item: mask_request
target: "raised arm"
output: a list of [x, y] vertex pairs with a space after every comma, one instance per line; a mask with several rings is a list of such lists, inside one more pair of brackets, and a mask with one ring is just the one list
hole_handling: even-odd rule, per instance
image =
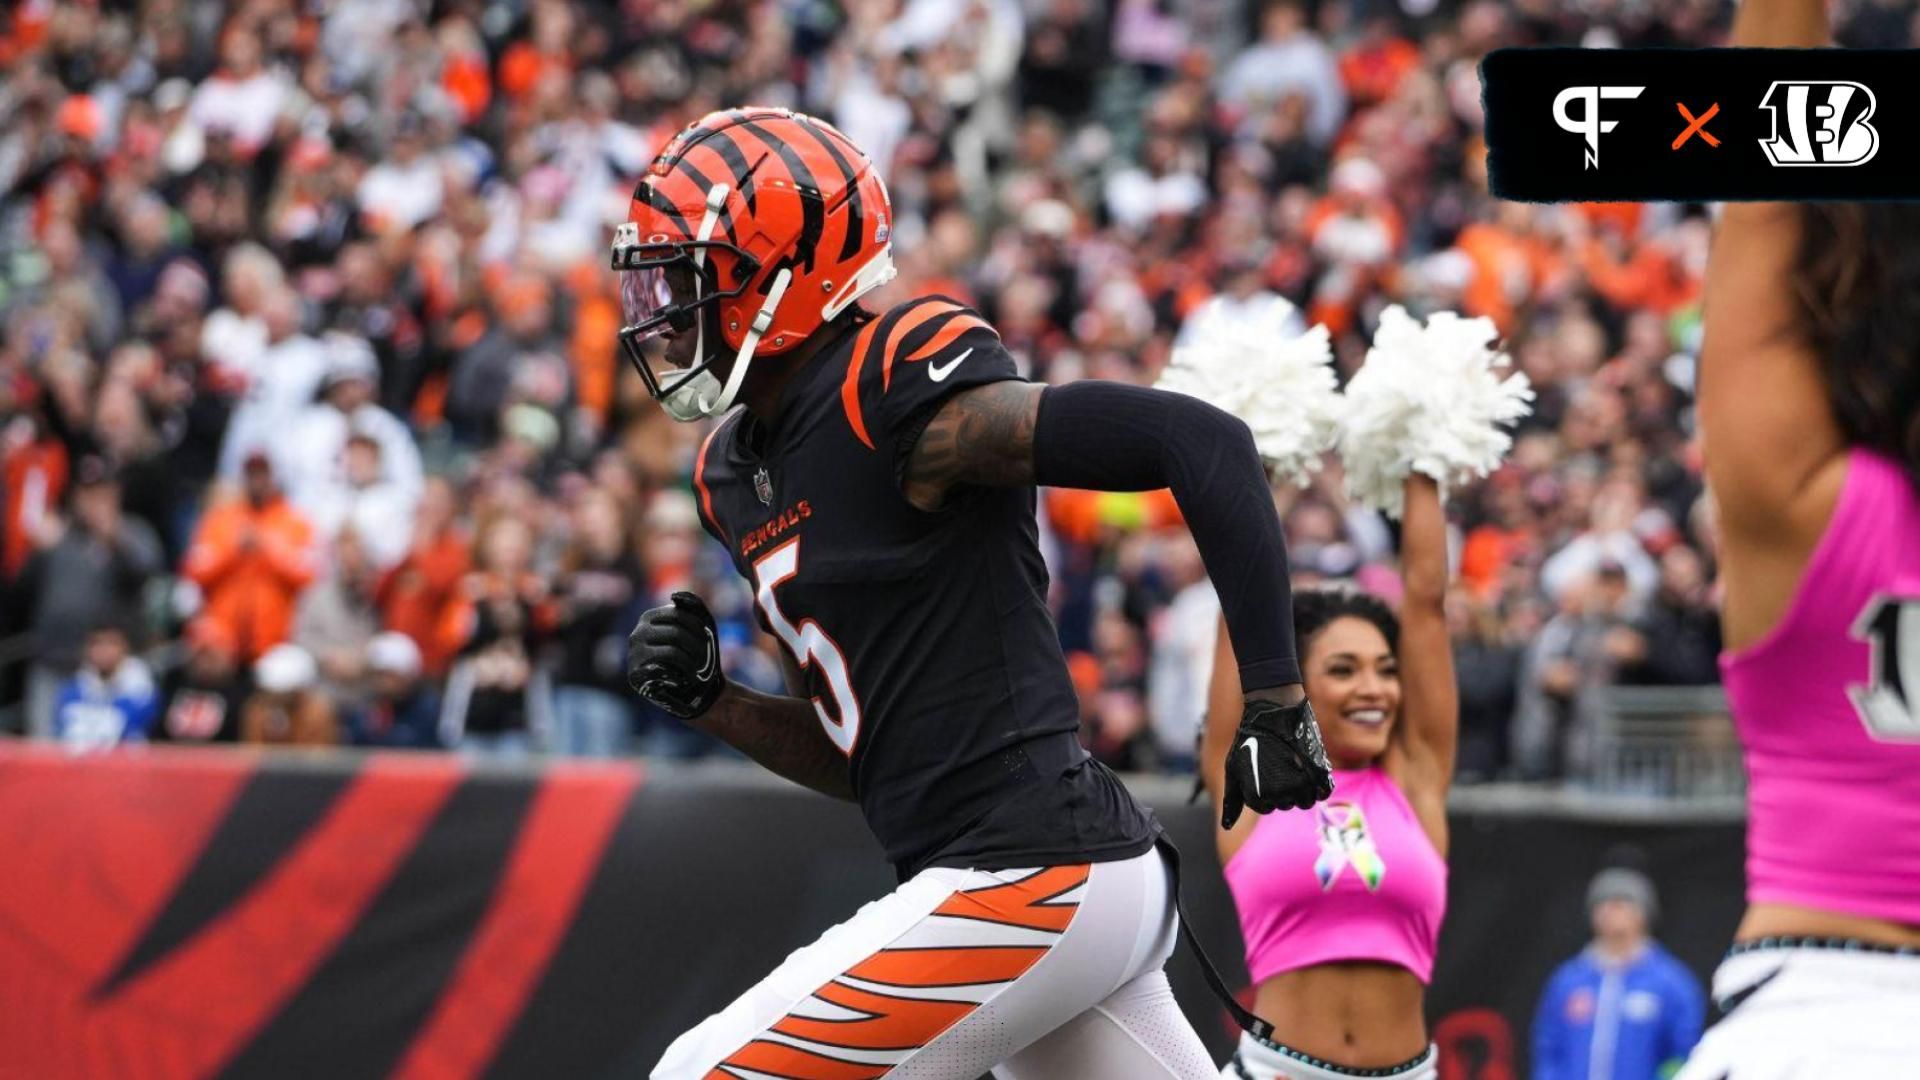
[[[1731, 647], [1755, 640], [1782, 615], [1805, 561], [1829, 517], [1844, 474], [1844, 439], [1828, 404], [1818, 357], [1796, 332], [1795, 292], [1789, 276], [1801, 242], [1802, 209], [1787, 203], [1730, 203], [1724, 207], [1706, 272], [1703, 342], [1697, 391], [1707, 474], [1720, 511], [1725, 543], [1724, 568], [1729, 585], [1725, 618]], [[1751, 47], [1811, 47], [1829, 44], [1822, 0], [1741, 0], [1731, 43]]]
[[1428, 830], [1445, 827], [1444, 801], [1453, 773], [1459, 722], [1458, 692], [1444, 607], [1449, 580], [1446, 522], [1438, 487], [1432, 479], [1415, 473], [1406, 479], [1401, 561], [1404, 587], [1397, 647], [1402, 697], [1400, 720], [1395, 749], [1403, 786]]

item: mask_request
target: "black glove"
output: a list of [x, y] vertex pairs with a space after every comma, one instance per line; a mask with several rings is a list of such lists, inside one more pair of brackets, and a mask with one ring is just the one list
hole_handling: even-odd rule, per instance
[[1330, 767], [1311, 707], [1305, 700], [1287, 707], [1270, 701], [1249, 700], [1225, 763], [1222, 828], [1232, 828], [1244, 805], [1262, 814], [1283, 808], [1307, 809], [1332, 793]]
[[715, 620], [703, 601], [691, 592], [675, 592], [670, 605], [645, 611], [629, 638], [626, 681], [642, 699], [679, 718], [692, 719], [706, 712], [716, 702], [727, 683], [720, 666]]

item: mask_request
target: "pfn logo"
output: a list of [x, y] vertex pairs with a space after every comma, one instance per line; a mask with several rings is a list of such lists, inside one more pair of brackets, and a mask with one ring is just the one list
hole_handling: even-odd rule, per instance
[[[1558, 95], [1553, 104], [1554, 119], [1560, 128], [1571, 133], [1582, 135], [1587, 143], [1584, 169], [1598, 168], [1598, 151], [1600, 135], [1614, 130], [1618, 125], [1618, 121], [1600, 119], [1600, 102], [1604, 99], [1636, 99], [1646, 87], [1640, 86], [1587, 86], [1567, 88]], [[1584, 102], [1583, 116], [1577, 119], [1569, 115], [1569, 105], [1577, 100]]]
[[1759, 143], [1773, 166], [1857, 166], [1873, 158], [1879, 146], [1878, 131], [1868, 123], [1875, 110], [1875, 95], [1863, 84], [1847, 81], [1777, 81], [1771, 84], [1760, 105], [1771, 117], [1772, 135]]

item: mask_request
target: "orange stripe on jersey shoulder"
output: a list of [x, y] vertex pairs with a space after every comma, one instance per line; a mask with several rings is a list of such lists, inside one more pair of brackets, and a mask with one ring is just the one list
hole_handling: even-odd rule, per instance
[[940, 328], [928, 341], [904, 359], [909, 362], [921, 361], [930, 358], [969, 330], [982, 328], [991, 330], [990, 325], [977, 316], [963, 311]]
[[847, 975], [869, 982], [891, 986], [921, 988], [955, 987], [1007, 982], [1017, 979], [1047, 953], [1048, 945], [1028, 946], [993, 946], [884, 949], [849, 970]]
[[720, 423], [716, 424], [703, 441], [697, 454], [693, 481], [698, 492], [703, 513], [706, 519], [715, 532], [719, 533], [728, 547], [732, 546], [725, 530], [713, 515], [711, 493], [704, 479], [705, 463], [713, 441], [727, 421], [723, 419]]
[[936, 914], [1056, 932], [1064, 931], [1077, 913], [1078, 902], [1057, 902], [1056, 898], [1084, 884], [1091, 872], [1088, 864], [1046, 868], [1018, 881], [955, 893], [934, 910]]
[[890, 388], [890, 376], [896, 348], [906, 335], [939, 315], [962, 310], [960, 306], [949, 301], [935, 298], [919, 304], [898, 319], [889, 334], [883, 347], [883, 394]]
[[890, 1066], [855, 1062], [772, 1041], [757, 1040], [747, 1044], [707, 1074], [705, 1080], [738, 1080], [741, 1074], [729, 1070], [735, 1068], [798, 1080], [878, 1080], [890, 1070]]
[[876, 446], [867, 431], [859, 398], [859, 379], [864, 358], [881, 319], [873, 318], [861, 329], [854, 342], [842, 390], [843, 407], [849, 423], [856, 437], [871, 450]]

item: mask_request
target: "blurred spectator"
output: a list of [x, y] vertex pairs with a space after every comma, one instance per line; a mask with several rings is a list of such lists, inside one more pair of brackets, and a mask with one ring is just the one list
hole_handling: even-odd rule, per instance
[[299, 296], [289, 287], [271, 288], [261, 302], [261, 320], [265, 328], [265, 343], [255, 368], [246, 382], [245, 396], [232, 413], [221, 449], [219, 475], [226, 480], [238, 479], [245, 457], [258, 450], [272, 454], [287, 447], [294, 423], [312, 403], [328, 371], [328, 359], [319, 342], [301, 331], [302, 316]]
[[1639, 644], [1630, 622], [1627, 572], [1617, 564], [1603, 564], [1597, 573], [1562, 594], [1560, 612], [1548, 621], [1526, 651], [1513, 730], [1513, 760], [1527, 779], [1581, 774], [1589, 763], [1591, 740], [1605, 708], [1604, 693], [1621, 663], [1635, 653]]
[[220, 66], [195, 90], [188, 117], [203, 132], [229, 134], [242, 157], [250, 157], [262, 147], [272, 133], [288, 89], [281, 78], [263, 65], [261, 43], [248, 24], [235, 22], [223, 33], [220, 45]]
[[250, 664], [290, 637], [296, 600], [316, 576], [318, 559], [311, 523], [281, 494], [269, 456], [257, 450], [244, 461], [242, 492], [212, 507], [201, 522], [182, 568], [182, 575], [201, 589], [203, 617], [217, 622], [233, 642], [241, 661]]
[[416, 113], [408, 112], [397, 119], [386, 153], [378, 164], [367, 171], [357, 191], [359, 205], [370, 230], [376, 234], [411, 230], [435, 215], [440, 210], [444, 195], [442, 165], [425, 148], [426, 122]]
[[1202, 304], [1183, 321], [1177, 341], [1182, 344], [1189, 342], [1200, 327], [1210, 320], [1220, 319], [1258, 324], [1275, 308], [1287, 311], [1286, 332], [1293, 335], [1305, 332], [1307, 325], [1290, 302], [1265, 285], [1263, 265], [1254, 252], [1248, 251], [1230, 255], [1221, 267], [1222, 289]]
[[1579, 582], [1609, 567], [1622, 573], [1635, 603], [1652, 594], [1660, 579], [1660, 571], [1632, 528], [1635, 513], [1644, 501], [1636, 480], [1617, 479], [1608, 481], [1592, 498], [1590, 527], [1560, 548], [1541, 568], [1541, 583], [1550, 597], [1558, 599]]
[[1185, 538], [1172, 544], [1165, 566], [1173, 599], [1154, 618], [1148, 685], [1151, 726], [1157, 760], [1162, 771], [1185, 772], [1192, 771], [1199, 734], [1205, 717], [1207, 691], [1220, 615], [1219, 601], [1201, 563], [1197, 547]]
[[538, 666], [539, 649], [553, 631], [555, 612], [545, 580], [531, 572], [533, 534], [526, 524], [511, 516], [501, 516], [481, 531], [475, 544], [475, 569], [463, 581], [461, 601], [452, 612], [447, 640], [458, 642], [459, 658], [450, 672], [440, 723], [440, 735], [444, 744], [482, 755], [514, 758], [526, 756], [549, 731], [549, 674]]
[[420, 650], [409, 636], [390, 631], [376, 635], [368, 642], [364, 656], [369, 691], [365, 703], [347, 714], [346, 727], [351, 740], [355, 745], [426, 748], [436, 746], [440, 704], [430, 685], [422, 679]]
[[267, 651], [252, 665], [255, 689], [242, 706], [240, 729], [241, 739], [246, 743], [309, 746], [333, 745], [339, 741], [338, 723], [333, 703], [315, 686], [320, 672], [312, 656], [295, 644], [280, 644]]
[[589, 491], [575, 508], [573, 542], [562, 562], [557, 596], [559, 661], [555, 674], [555, 751], [574, 755], [608, 757], [625, 753], [631, 741], [634, 723], [633, 699], [625, 678], [627, 635], [633, 624], [627, 617], [644, 574], [622, 520], [620, 507], [609, 494]]
[[60, 686], [54, 708], [53, 734], [65, 747], [80, 752], [107, 749], [119, 743], [145, 741], [159, 708], [159, 695], [151, 672], [143, 661], [130, 655], [129, 632], [117, 622], [104, 622], [88, 630], [84, 640], [83, 659], [77, 671]]
[[1081, 739], [1095, 757], [1116, 770], [1130, 770], [1145, 767], [1152, 758], [1144, 692], [1146, 660], [1140, 631], [1117, 610], [1108, 610], [1096, 618], [1094, 630], [1094, 662], [1099, 673], [1098, 689], [1092, 697], [1090, 714], [1084, 701]]
[[367, 342], [374, 352], [380, 374], [380, 403], [391, 413], [406, 418], [428, 375], [429, 338], [407, 296], [402, 293], [394, 269], [373, 242], [357, 241], [339, 248], [336, 259], [339, 290], [325, 322], [331, 328]]
[[39, 539], [40, 547], [27, 562], [14, 589], [20, 606], [17, 616], [31, 637], [35, 659], [28, 669], [26, 711], [27, 733], [44, 737], [53, 731], [55, 691], [74, 674], [83, 661], [83, 647], [97, 628], [135, 615], [144, 585], [162, 568], [160, 543], [146, 523], [122, 515], [120, 484], [103, 459], [86, 457], [77, 466], [70, 502], [70, 518], [46, 518]]
[[11, 583], [23, 569], [40, 539], [56, 527], [57, 510], [67, 482], [70, 463], [65, 445], [52, 434], [43, 405], [12, 419], [1, 433], [0, 452], [4, 454], [4, 480], [6, 487], [6, 514], [0, 540], [4, 540], [4, 560], [0, 562], [0, 578]]
[[1307, 25], [1307, 10], [1302, 0], [1269, 0], [1262, 16], [1259, 41], [1237, 55], [1222, 73], [1219, 91], [1222, 101], [1240, 110], [1243, 115], [1256, 116], [1276, 106], [1284, 98], [1294, 94], [1304, 95], [1310, 105], [1308, 129], [1316, 143], [1329, 143], [1339, 129], [1346, 112], [1346, 93], [1333, 52]]
[[1722, 646], [1719, 612], [1711, 597], [1703, 558], [1691, 548], [1677, 544], [1662, 554], [1660, 561], [1660, 584], [1642, 616], [1633, 624], [1634, 638], [1622, 640], [1620, 682], [1632, 685], [1700, 686], [1713, 684], [1718, 679], [1718, 659]]
[[[376, 357], [365, 341], [334, 331], [324, 341], [328, 361], [320, 400], [291, 419], [275, 461], [285, 472], [290, 496], [308, 517], [344, 524], [353, 514], [353, 504], [362, 499], [374, 500], [369, 510], [382, 531], [405, 535], [423, 483], [423, 466], [412, 433], [402, 421], [375, 403], [379, 374]], [[361, 451], [357, 469], [348, 448], [357, 437], [374, 443], [370, 459]]]
[[238, 737], [240, 718], [247, 691], [243, 672], [237, 662], [236, 645], [222, 624], [208, 619], [196, 619], [187, 626], [184, 643], [185, 658], [168, 672], [163, 685], [166, 703], [157, 734], [161, 738], [181, 742], [235, 741]]
[[339, 482], [317, 487], [312, 496], [310, 510], [318, 535], [325, 540], [337, 540], [351, 533], [359, 537], [357, 543], [376, 570], [393, 566], [405, 556], [414, 521], [414, 501], [398, 482], [386, 474], [381, 441], [363, 429], [350, 431], [342, 449]]
[[264, 310], [276, 291], [285, 288], [285, 274], [273, 254], [255, 243], [237, 244], [227, 255], [222, 266], [221, 294], [226, 302], [202, 322], [200, 349], [207, 361], [220, 369], [224, 377], [243, 387], [256, 375], [270, 339]]
[[1504, 775], [1509, 764], [1512, 720], [1521, 673], [1525, 638], [1510, 634], [1496, 610], [1457, 589], [1448, 596], [1447, 613], [1455, 644], [1454, 663], [1460, 713], [1459, 740], [1456, 758], [1459, 779], [1468, 781], [1491, 779]]
[[1598, 872], [1587, 890], [1587, 908], [1595, 937], [1586, 950], [1561, 965], [1548, 980], [1537, 1008], [1533, 1030], [1532, 1076], [1539, 1080], [1642, 1080], [1673, 1075], [1700, 1037], [1705, 1009], [1704, 995], [1692, 972], [1651, 937], [1650, 928], [1659, 911], [1653, 884], [1641, 871], [1616, 865]]
[[379, 575], [356, 531], [349, 529], [334, 538], [331, 565], [326, 576], [306, 591], [298, 603], [292, 641], [313, 657], [319, 671], [317, 686], [341, 709], [352, 709], [364, 700], [367, 644], [379, 629], [379, 613], [374, 600]]
[[452, 487], [443, 478], [428, 479], [421, 504], [408, 539], [409, 547], [399, 563], [386, 572], [378, 588], [377, 599], [383, 613], [383, 627], [409, 636], [421, 648], [423, 673], [432, 678], [442, 678], [459, 643], [448, 644], [445, 628], [457, 622], [456, 608], [461, 602], [461, 589], [470, 568], [469, 538], [457, 522], [459, 510]]
[[471, 445], [488, 445], [498, 437], [502, 413], [516, 384], [550, 372], [564, 381], [567, 369], [558, 340], [553, 336], [550, 288], [541, 278], [522, 274], [505, 282], [496, 299], [500, 322], [457, 359], [448, 393], [446, 411], [455, 436]]

